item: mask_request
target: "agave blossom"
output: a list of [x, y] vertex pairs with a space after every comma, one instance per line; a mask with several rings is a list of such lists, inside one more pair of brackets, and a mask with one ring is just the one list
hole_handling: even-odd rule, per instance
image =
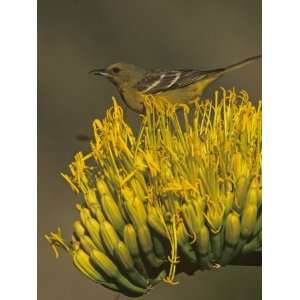
[[140, 296], [146, 293], [161, 281], [176, 285], [176, 275], [181, 272], [192, 274], [198, 270], [212, 270], [229, 264], [238, 257], [257, 250], [261, 248], [261, 188], [261, 116], [261, 102], [254, 106], [245, 91], [218, 89], [211, 100], [193, 102], [190, 106], [170, 104], [159, 97], [145, 97], [145, 114], [141, 115], [140, 130], [136, 137], [124, 119], [123, 111], [115, 99], [104, 120], [94, 119], [90, 154], [77, 153], [69, 166], [70, 174], [62, 174], [74, 192], [82, 195], [82, 202], [76, 204], [80, 217], [73, 225], [74, 233], [69, 243], [63, 239], [60, 230], [45, 235], [58, 257], [57, 246], [63, 247], [71, 256], [76, 267], [90, 279], [106, 287], [132, 297]]

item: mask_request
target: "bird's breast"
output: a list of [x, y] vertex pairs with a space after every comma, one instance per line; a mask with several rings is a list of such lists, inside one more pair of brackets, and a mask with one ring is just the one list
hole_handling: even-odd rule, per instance
[[125, 103], [129, 108], [135, 111], [140, 113], [143, 112], [144, 107], [143, 104], [144, 99], [141, 93], [134, 91], [136, 90], [130, 89], [125, 89], [120, 92]]

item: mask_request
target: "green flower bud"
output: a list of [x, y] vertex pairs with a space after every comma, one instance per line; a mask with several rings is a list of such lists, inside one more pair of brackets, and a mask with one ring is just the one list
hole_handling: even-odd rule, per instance
[[225, 226], [225, 239], [226, 243], [233, 247], [238, 243], [240, 236], [241, 227], [240, 222], [240, 218], [238, 214], [234, 212], [230, 213], [229, 213], [226, 219]]
[[257, 218], [257, 206], [253, 204], [248, 204], [244, 209], [242, 214], [241, 225], [241, 234], [243, 238], [247, 238], [250, 237], [254, 230]]

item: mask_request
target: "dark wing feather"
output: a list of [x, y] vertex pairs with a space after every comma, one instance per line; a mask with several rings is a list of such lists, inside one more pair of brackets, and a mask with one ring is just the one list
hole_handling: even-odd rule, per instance
[[135, 87], [140, 91], [147, 94], [149, 93], [154, 94], [159, 92], [181, 88], [185, 87], [194, 83], [206, 77], [206, 76], [213, 71], [188, 70], [175, 70], [169, 71], [153, 70], [155, 71], [150, 71], [145, 74], [144, 78], [137, 83]]

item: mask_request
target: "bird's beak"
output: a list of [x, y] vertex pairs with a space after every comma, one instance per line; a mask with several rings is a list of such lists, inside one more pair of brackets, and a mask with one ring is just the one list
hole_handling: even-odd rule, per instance
[[95, 70], [92, 70], [88, 73], [90, 74], [94, 74], [92, 75], [98, 76], [111, 77], [111, 74], [109, 73], [104, 69], [93, 69]]

